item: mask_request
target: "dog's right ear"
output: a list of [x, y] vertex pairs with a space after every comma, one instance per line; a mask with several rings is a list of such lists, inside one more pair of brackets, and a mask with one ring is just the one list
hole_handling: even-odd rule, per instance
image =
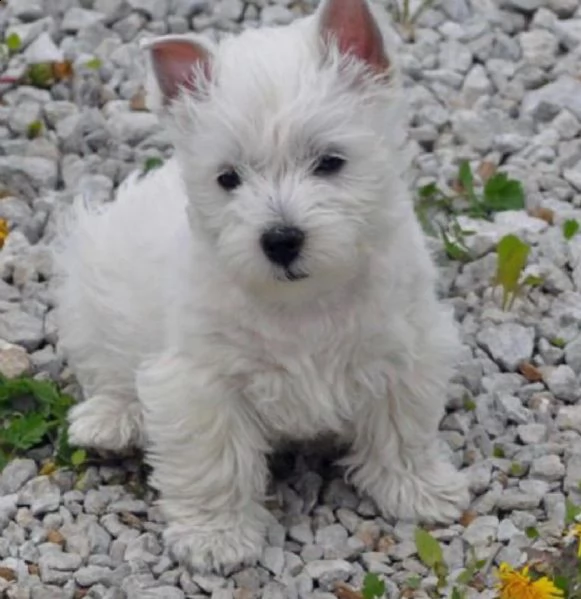
[[152, 111], [159, 112], [165, 108], [183, 92], [194, 93], [199, 90], [202, 78], [209, 79], [211, 74], [212, 57], [213, 53], [209, 43], [191, 35], [169, 35], [143, 41], [140, 47], [148, 52], [148, 68], [146, 88], [147, 104]]

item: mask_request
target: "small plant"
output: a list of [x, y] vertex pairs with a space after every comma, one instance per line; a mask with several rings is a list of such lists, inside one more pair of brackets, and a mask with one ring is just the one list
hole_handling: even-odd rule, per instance
[[502, 238], [497, 246], [497, 268], [495, 277], [493, 281], [493, 285], [502, 287], [502, 309], [506, 310], [511, 308], [516, 298], [521, 295], [525, 287], [531, 287], [541, 285], [543, 280], [536, 276], [530, 275], [522, 279], [522, 274], [526, 266], [531, 247], [513, 234], [509, 234]]
[[438, 581], [437, 588], [441, 589], [445, 587], [447, 583], [448, 567], [444, 559], [442, 550], [438, 541], [429, 533], [421, 528], [417, 528], [414, 537], [418, 556], [424, 565], [431, 569], [437, 577]]
[[395, 22], [401, 25], [412, 40], [413, 38], [415, 25], [422, 14], [435, 3], [435, 0], [424, 0], [413, 12], [411, 8], [411, 0], [400, 0], [395, 0], [392, 5], [392, 12]]
[[451, 260], [455, 260], [461, 262], [469, 262], [472, 258], [470, 251], [466, 244], [466, 237], [473, 234], [474, 232], [463, 230], [456, 219], [451, 222], [450, 231], [446, 231], [444, 227], [440, 227], [440, 232], [446, 254]]
[[500, 459], [504, 459], [506, 457], [504, 449], [502, 446], [496, 444], [493, 448], [493, 457]]
[[463, 408], [467, 411], [473, 412], [477, 409], [477, 405], [475, 401], [468, 395], [466, 395], [463, 399]]
[[53, 383], [24, 377], [12, 379], [0, 377], [0, 420], [2, 424], [0, 435], [0, 469], [4, 466], [9, 460], [46, 442], [52, 443], [55, 448], [54, 462], [65, 465], [81, 466], [87, 454], [82, 450], [73, 451], [69, 446], [66, 431], [66, 415], [73, 402], [70, 397], [61, 393]]
[[522, 464], [518, 462], [512, 462], [510, 468], [510, 476], [516, 478], [520, 478], [525, 475], [527, 471], [526, 467]]
[[368, 573], [364, 579], [361, 594], [364, 599], [381, 599], [385, 596], [386, 588], [385, 584], [376, 574]]
[[[445, 212], [450, 216], [457, 216], [460, 212], [475, 218], [490, 219], [494, 213], [510, 210], [520, 210], [525, 208], [525, 196], [523, 186], [519, 181], [509, 178], [506, 173], [497, 172], [493, 174], [488, 173], [481, 192], [476, 190], [474, 175], [468, 161], [464, 161], [460, 164], [456, 182], [454, 186], [455, 195], [446, 195], [434, 182], [420, 188], [419, 193], [420, 200], [418, 204], [419, 213], [423, 216], [429, 208], [435, 207]], [[458, 204], [464, 205], [464, 209], [457, 208]]]
[[360, 591], [355, 590], [346, 584], [344, 583], [338, 583], [335, 587], [335, 594], [338, 599], [384, 599], [386, 592], [386, 584], [382, 581], [376, 573], [367, 573], [364, 578], [362, 587]]
[[27, 128], [27, 137], [30, 139], [34, 139], [38, 137], [42, 134], [43, 128], [43, 124], [41, 120], [37, 120], [30, 123]]
[[91, 59], [85, 63], [85, 67], [89, 69], [95, 70], [99, 70], [102, 66], [102, 61], [98, 58], [96, 57]]
[[161, 167], [164, 163], [163, 159], [156, 157], [150, 157], [145, 160], [142, 172], [142, 176], [143, 176], [152, 171], [156, 169]]
[[574, 219], [568, 219], [563, 224], [563, 234], [566, 240], [570, 240], [579, 232], [580, 226], [578, 221]]
[[[427, 234], [433, 236], [440, 235], [447, 255], [451, 259], [463, 262], [470, 261], [472, 257], [466, 243], [466, 238], [475, 233], [462, 229], [457, 219], [458, 215], [463, 214], [476, 218], [489, 220], [495, 212], [524, 209], [524, 191], [521, 183], [508, 177], [505, 173], [495, 173], [491, 167], [481, 169], [481, 178], [484, 182], [482, 190], [477, 192], [473, 173], [469, 162], [465, 161], [460, 164], [453, 195], [445, 194], [434, 182], [419, 188], [419, 200], [416, 205], [416, 213], [421, 224]], [[451, 222], [447, 225], [435, 224], [434, 213], [441, 213]]]
[[14, 32], [6, 37], [5, 41], [5, 45], [7, 49], [10, 53], [15, 53], [19, 51], [22, 45], [21, 38]]

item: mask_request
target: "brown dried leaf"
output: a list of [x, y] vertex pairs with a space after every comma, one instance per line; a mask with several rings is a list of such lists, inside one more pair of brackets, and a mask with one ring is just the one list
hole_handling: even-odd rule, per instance
[[363, 599], [362, 594], [354, 590], [346, 584], [342, 582], [340, 582], [335, 585], [334, 592], [337, 598], [338, 599]]
[[496, 174], [497, 168], [496, 164], [490, 161], [483, 161], [479, 166], [477, 170], [479, 176], [483, 183], [486, 183], [490, 178]]
[[472, 580], [469, 585], [469, 586], [473, 588], [479, 592], [483, 592], [487, 587], [486, 583], [482, 574], [481, 573], [477, 573]]
[[0, 578], [2, 578], [7, 581], [11, 582], [16, 580], [17, 576], [16, 577], [16, 573], [13, 569], [6, 567], [0, 566]]
[[72, 62], [68, 61], [64, 61], [62, 62], [57, 62], [53, 63], [52, 68], [54, 78], [58, 81], [69, 80], [74, 74]]
[[130, 103], [130, 109], [133, 111], [147, 111], [145, 91], [144, 90], [140, 90], [131, 98]]
[[459, 522], [462, 526], [466, 527], [470, 525], [478, 516], [479, 515], [475, 512], [470, 510], [466, 510], [461, 516], [459, 520]]
[[388, 553], [390, 550], [396, 543], [395, 539], [387, 535], [380, 537], [377, 543], [377, 551], [383, 553]]
[[130, 527], [138, 529], [143, 529], [143, 523], [138, 517], [133, 514], [129, 512], [120, 512], [119, 517], [120, 521]]
[[543, 378], [541, 371], [535, 366], [529, 362], [522, 362], [519, 366], [519, 371], [528, 381], [532, 383], [537, 382], [542, 382]]
[[451, 183], [451, 187], [454, 192], [460, 195], [466, 192], [459, 180], [456, 179]]
[[28, 564], [27, 568], [30, 575], [34, 575], [38, 576], [40, 573], [40, 569], [38, 565], [36, 564]]
[[57, 468], [55, 463], [51, 460], [48, 460], [42, 467], [39, 472], [40, 475], [49, 475], [53, 474], [56, 470]]
[[47, 535], [47, 540], [48, 542], [64, 546], [65, 542], [65, 537], [57, 530], [50, 530]]
[[550, 209], [537, 206], [529, 210], [529, 215], [544, 221], [553, 226], [555, 216], [554, 212]]

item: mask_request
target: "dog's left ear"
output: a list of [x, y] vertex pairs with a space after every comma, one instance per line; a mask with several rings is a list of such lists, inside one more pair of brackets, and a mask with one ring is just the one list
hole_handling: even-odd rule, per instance
[[209, 43], [191, 35], [168, 35], [142, 42], [141, 48], [148, 52], [148, 68], [146, 89], [148, 104], [153, 111], [159, 112], [179, 96], [183, 91], [193, 93], [199, 90], [201, 83], [200, 78], [210, 78], [213, 50], [209, 47]]
[[320, 33], [325, 43], [335, 43], [340, 53], [344, 55], [351, 55], [367, 64], [374, 73], [381, 75], [386, 74], [390, 67], [390, 61], [387, 55], [382, 34], [369, 6], [367, 0], [323, 0], [317, 15]]

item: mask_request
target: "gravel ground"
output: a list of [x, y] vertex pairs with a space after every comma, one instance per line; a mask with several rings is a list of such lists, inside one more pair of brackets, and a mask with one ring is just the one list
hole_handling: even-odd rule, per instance
[[[434, 530], [452, 572], [460, 571], [474, 550], [479, 559], [522, 565], [528, 548], [554, 545], [563, 530], [566, 496], [581, 504], [581, 292], [581, 234], [566, 242], [561, 223], [581, 215], [581, 0], [443, 0], [421, 16], [414, 43], [402, 42], [399, 49], [409, 91], [411, 146], [416, 157], [412, 183], [416, 187], [435, 180], [445, 189], [464, 158], [476, 168], [484, 159], [498, 165], [525, 184], [528, 206], [552, 210], [552, 225], [523, 211], [497, 214], [493, 223], [472, 222], [476, 234], [466, 239], [477, 258], [464, 265], [446, 260], [439, 248], [442, 293], [454, 304], [465, 341], [465, 355], [449, 393], [449, 410], [440, 432], [455, 462], [469, 472], [473, 503], [463, 523]], [[285, 23], [313, 7], [311, 1], [171, 0], [8, 0], [0, 4], [0, 34], [18, 33], [25, 47], [11, 58], [4, 76], [18, 76], [36, 59], [73, 60], [76, 75], [72, 82], [58, 82], [48, 90], [0, 84], [0, 213], [12, 229], [0, 257], [0, 341], [0, 372], [22, 372], [69, 381], [54, 345], [57, 337], [50, 302], [50, 262], [45, 244], [54, 232], [54, 215], [82, 191], [95, 203], [108, 201], [125, 174], [171, 151], [154, 117], [140, 109], [141, 61], [137, 41], [145, 35], [202, 30], [213, 36], [260, 24]], [[11, 598], [190, 599], [332, 598], [335, 581], [345, 581], [357, 588], [367, 571], [384, 575], [390, 597], [396, 597], [411, 575], [421, 575], [423, 588], [414, 592], [420, 598], [434, 582], [415, 554], [412, 524], [384, 521], [368, 499], [357, 497], [325, 459], [299, 452], [278, 460], [271, 507], [280, 522], [271, 528], [261, 564], [226, 577], [192, 576], [172, 562], [159, 537], [162, 521], [142, 480], [138, 459], [89, 467], [78, 481], [71, 471], [39, 476], [38, 454], [11, 462], [0, 476], [0, 596]], [[545, 283], [504, 313], [489, 288], [496, 264], [494, 249], [499, 239], [512, 231], [532, 245], [530, 261]], [[30, 140], [29, 123], [41, 120], [45, 126], [40, 136]], [[535, 365], [534, 377], [519, 374], [522, 361]], [[537, 527], [541, 538], [533, 540], [524, 533], [529, 526]], [[495, 592], [471, 590], [469, 596], [491, 597]], [[97, 56], [101, 68], [85, 66]]]

